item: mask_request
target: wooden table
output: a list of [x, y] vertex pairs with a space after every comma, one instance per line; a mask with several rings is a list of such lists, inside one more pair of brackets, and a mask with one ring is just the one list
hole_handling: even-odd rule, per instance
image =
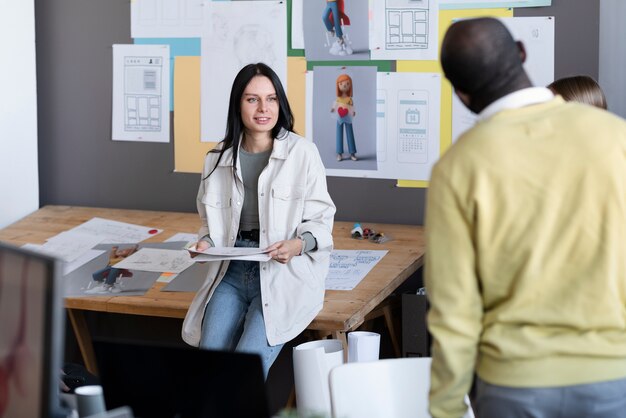
[[[345, 342], [345, 333], [360, 326], [368, 314], [423, 264], [425, 241], [422, 227], [403, 225], [381, 224], [366, 224], [377, 231], [382, 231], [393, 239], [380, 245], [364, 240], [354, 240], [349, 236], [354, 224], [346, 222], [335, 222], [333, 233], [335, 249], [384, 249], [390, 251], [352, 291], [326, 290], [323, 309], [309, 326], [309, 330], [319, 331], [321, 335], [330, 335]], [[0, 231], [0, 240], [19, 246], [26, 243], [43, 244], [46, 239], [96, 217], [163, 229], [162, 233], [142, 242], [160, 242], [179, 232], [196, 232], [199, 228], [199, 216], [194, 213], [148, 211], [62, 206], [47, 206]], [[86, 366], [90, 371], [97, 373], [90, 333], [86, 325], [83, 310], [174, 318], [184, 318], [194, 296], [194, 292], [160, 292], [166, 283], [156, 283], [142, 296], [98, 296], [66, 298], [65, 304]]]

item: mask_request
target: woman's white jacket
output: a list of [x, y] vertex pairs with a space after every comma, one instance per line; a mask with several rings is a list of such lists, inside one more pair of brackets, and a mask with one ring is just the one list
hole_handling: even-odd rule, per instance
[[[309, 231], [317, 240], [317, 249], [300, 256], [295, 256], [285, 265], [272, 260], [260, 263], [260, 279], [263, 314], [268, 342], [271, 346], [284, 343], [294, 338], [308, 326], [322, 308], [325, 290], [325, 280], [329, 266], [329, 256], [333, 246], [332, 232], [335, 207], [327, 191], [325, 170], [318, 151], [314, 144], [293, 133], [289, 133], [275, 138], [268, 164], [259, 176], [258, 185], [258, 199], [260, 234], [259, 248], [264, 248], [278, 241], [296, 238]], [[236, 181], [232, 171], [233, 157], [231, 148], [226, 150], [213, 173], [206, 178], [217, 162], [219, 153], [207, 153], [197, 199], [197, 204], [202, 224], [199, 234], [200, 238], [208, 234], [216, 246], [235, 246], [244, 196], [239, 157], [237, 161]], [[192, 302], [183, 324], [182, 337], [189, 345], [199, 346], [202, 321], [206, 305], [227, 270], [229, 261], [219, 262], [210, 262], [208, 276]]]

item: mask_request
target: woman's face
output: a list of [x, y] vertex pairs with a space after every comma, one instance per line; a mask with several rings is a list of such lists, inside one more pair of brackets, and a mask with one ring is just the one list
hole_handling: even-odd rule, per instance
[[340, 82], [339, 81], [338, 85], [340, 92], [344, 93], [348, 93], [350, 89], [350, 81], [348, 80], [344, 80]]
[[278, 98], [274, 86], [268, 77], [258, 75], [252, 78], [244, 90], [241, 100], [241, 116], [243, 124], [247, 133], [251, 135], [266, 134], [271, 137], [271, 132], [278, 120], [279, 107]]

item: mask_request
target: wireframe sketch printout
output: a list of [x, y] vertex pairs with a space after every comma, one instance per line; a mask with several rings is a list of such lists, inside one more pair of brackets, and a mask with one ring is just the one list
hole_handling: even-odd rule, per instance
[[374, 2], [373, 17], [374, 17], [370, 31], [373, 37], [370, 42], [371, 54], [371, 59], [382, 60], [436, 60], [438, 56], [438, 18], [439, 0], [379, 0]]
[[138, 38], [144, 37], [149, 38], [201, 37], [202, 31], [203, 15], [202, 10], [203, 0], [131, 0], [131, 38]]
[[202, 39], [201, 70], [201, 142], [217, 142], [224, 138], [229, 98], [233, 81], [239, 70], [248, 64], [262, 62], [271, 67], [276, 72], [285, 90], [287, 85], [287, 32], [286, 1], [229, 1], [221, 2], [205, 1], [204, 6], [205, 23]]
[[330, 268], [326, 279], [325, 286], [326, 290], [351, 290], [359, 284], [363, 279], [387, 253], [387, 250], [332, 250], [330, 257]]
[[[510, 17], [508, 18], [499, 18], [505, 25], [511, 33], [514, 39], [522, 42], [525, 46], [527, 58], [524, 67], [534, 86], [543, 87], [554, 81], [554, 63], [555, 19], [551, 17]], [[462, 134], [476, 124], [477, 116], [464, 106], [453, 92], [452, 107], [452, 139], [454, 143]]]
[[170, 61], [168, 45], [113, 45], [113, 83], [112, 136], [113, 140], [151, 142], [169, 142], [170, 132], [169, 106], [170, 100]]

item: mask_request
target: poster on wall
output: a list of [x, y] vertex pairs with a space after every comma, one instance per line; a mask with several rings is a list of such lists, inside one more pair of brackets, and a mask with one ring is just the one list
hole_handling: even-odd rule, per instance
[[205, 27], [202, 38], [201, 71], [201, 142], [217, 142], [224, 138], [229, 98], [232, 85], [236, 75], [246, 64], [262, 62], [271, 67], [280, 78], [283, 88], [287, 89], [287, 28], [286, 5], [284, 1], [246, 1], [228, 2], [205, 2]]
[[320, 153], [324, 165], [328, 170], [332, 169], [340, 173], [345, 170], [364, 170], [373, 171], [377, 170], [376, 147], [376, 67], [368, 66], [337, 67], [319, 66], [313, 70], [314, 85], [312, 105], [312, 138]]
[[370, 38], [371, 58], [381, 60], [436, 60], [438, 56], [438, 28], [439, 0], [380, 0], [373, 3], [373, 18]]
[[113, 45], [113, 81], [112, 114], [112, 139], [118, 141], [169, 142], [170, 136], [170, 117], [169, 113], [170, 105], [170, 54], [168, 45]]
[[369, 60], [369, 5], [367, 1], [342, 0], [335, 2], [328, 2], [324, 0], [306, 0], [303, 5], [303, 24], [305, 53], [307, 61], [336, 61]]

